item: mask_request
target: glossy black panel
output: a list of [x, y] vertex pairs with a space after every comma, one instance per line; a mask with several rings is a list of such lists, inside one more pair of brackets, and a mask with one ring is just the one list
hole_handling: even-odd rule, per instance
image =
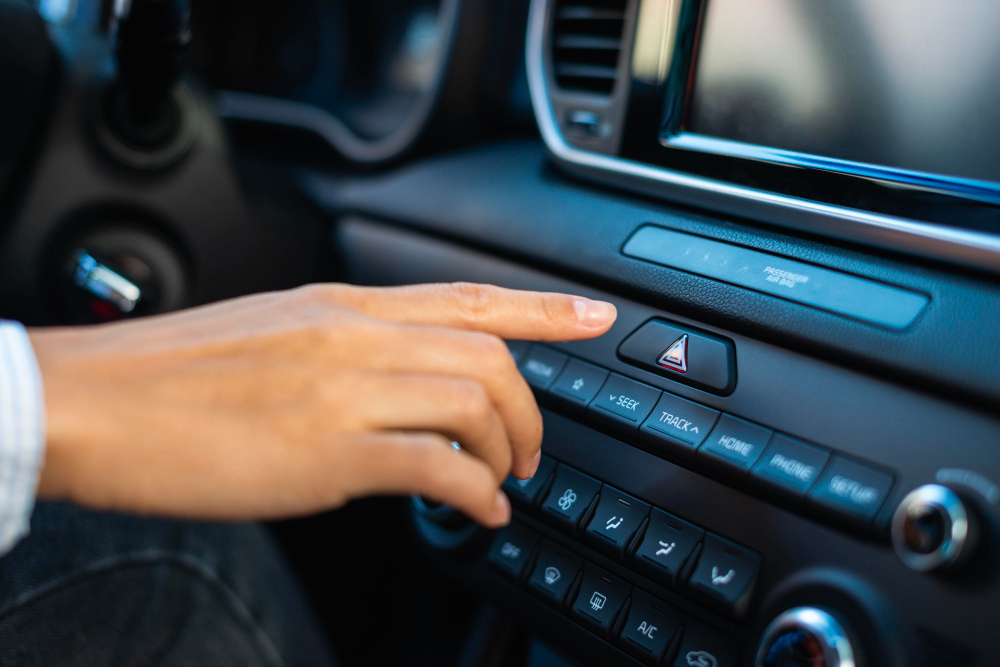
[[810, 0], [710, 0], [706, 8], [687, 126], [689, 132], [808, 154], [987, 181], [1000, 181], [1000, 78], [1000, 53], [995, 28], [1000, 22], [1000, 5], [993, 0], [969, 0], [958, 5], [929, 0], [867, 0], [863, 2], [814, 2]]

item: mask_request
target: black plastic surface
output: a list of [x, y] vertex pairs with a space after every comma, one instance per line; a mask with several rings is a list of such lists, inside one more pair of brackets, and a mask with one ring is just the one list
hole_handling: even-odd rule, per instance
[[[1000, 405], [1000, 351], [994, 342], [1000, 327], [1000, 287], [995, 278], [927, 265], [778, 233], [737, 220], [707, 215], [610, 192], [566, 179], [549, 170], [540, 141], [517, 141], [493, 145], [419, 163], [385, 175], [359, 179], [345, 186], [317, 174], [304, 175], [303, 185], [330, 213], [358, 212], [461, 241], [636, 298], [683, 315], [882, 376], [920, 383], [929, 390], [954, 396], [956, 392]], [[647, 223], [737, 244], [865, 277], [929, 295], [932, 301], [913, 325], [903, 332], [893, 332], [707, 278], [626, 257], [619, 251], [632, 232]]]
[[[874, 523], [882, 532], [901, 496], [918, 485], [945, 478], [974, 503], [983, 520], [985, 541], [977, 558], [965, 570], [947, 579], [913, 572], [898, 560], [881, 533], [869, 541], [735, 487], [723, 477], [712, 478], [632, 445], [549, 410], [543, 410], [546, 452], [610, 485], [763, 556], [755, 594], [744, 625], [726, 623], [668, 587], [669, 579], [638, 579], [624, 564], [594, 555], [587, 558], [617, 576], [750, 646], [771, 617], [792, 606], [810, 604], [837, 609], [863, 646], [867, 663], [894, 667], [907, 664], [930, 647], [950, 646], [986, 665], [1000, 661], [1000, 649], [992, 641], [992, 619], [1000, 599], [1000, 578], [996, 569], [1000, 514], [994, 489], [1000, 476], [1000, 459], [993, 450], [1000, 439], [1000, 420], [996, 415], [936, 397], [911, 386], [895, 384], [727, 330], [723, 330], [463, 248], [392, 227], [353, 219], [342, 224], [337, 240], [349, 254], [351, 277], [359, 282], [384, 284], [433, 280], [486, 280], [513, 287], [569, 291], [592, 297], [613, 299], [620, 319], [604, 338], [558, 345], [570, 353], [710, 407], [762, 424], [806, 441], [886, 468], [896, 480]], [[627, 365], [616, 356], [617, 347], [625, 336], [651, 317], [666, 317], [733, 338], [740, 362], [740, 381], [730, 397], [714, 396]], [[478, 566], [446, 561], [449, 571], [505, 604], [568, 648], [577, 647], [590, 664], [628, 664], [620, 650], [592, 641], [570, 621], [524, 605], [524, 597], [481, 576]], [[560, 530], [545, 534], [564, 545], [579, 540]], [[540, 532], [554, 530], [535, 521]]]

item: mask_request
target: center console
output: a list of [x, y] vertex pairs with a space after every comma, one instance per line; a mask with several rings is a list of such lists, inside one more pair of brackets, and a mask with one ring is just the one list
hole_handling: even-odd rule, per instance
[[615, 302], [620, 316], [610, 332], [597, 340], [557, 344], [510, 343], [511, 351], [542, 406], [545, 429], [542, 464], [533, 479], [503, 484], [516, 509], [511, 526], [488, 534], [441, 509], [416, 502], [413, 513], [417, 536], [434, 563], [502, 606], [586, 665], [670, 665], [675, 667], [924, 665], [930, 667], [986, 665], [1000, 661], [1000, 651], [989, 638], [1000, 592], [996, 569], [1000, 459], [991, 451], [1000, 441], [1000, 420], [991, 414], [823, 360], [425, 235], [354, 216], [341, 222], [337, 242], [348, 251], [351, 278], [369, 285], [452, 280], [486, 281], [512, 287], [571, 292]]

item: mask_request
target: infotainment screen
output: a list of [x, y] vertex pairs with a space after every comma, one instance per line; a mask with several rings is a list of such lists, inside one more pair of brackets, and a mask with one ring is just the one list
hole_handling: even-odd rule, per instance
[[980, 181], [989, 190], [1000, 184], [1000, 0], [731, 0], [706, 0], [682, 124], [664, 133], [660, 143], [674, 147], [861, 174], [891, 181], [913, 178], [922, 185], [921, 174], [941, 176], [936, 182]]

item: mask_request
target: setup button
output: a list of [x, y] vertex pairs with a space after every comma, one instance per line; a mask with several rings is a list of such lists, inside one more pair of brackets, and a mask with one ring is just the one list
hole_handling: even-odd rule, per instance
[[811, 502], [819, 508], [863, 525], [871, 524], [886, 498], [893, 484], [893, 479], [891, 475], [841, 457], [834, 454], [821, 476], [808, 495]]

